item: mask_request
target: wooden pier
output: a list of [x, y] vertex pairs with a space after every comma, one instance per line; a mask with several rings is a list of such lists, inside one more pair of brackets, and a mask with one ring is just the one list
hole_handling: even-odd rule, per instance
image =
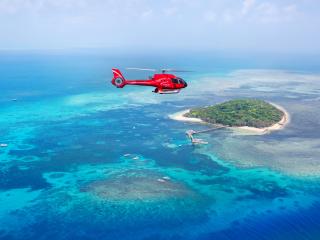
[[222, 126], [218, 125], [208, 129], [198, 131], [192, 130], [190, 130], [186, 131], [186, 135], [188, 136], [191, 141], [192, 144], [207, 144], [209, 143], [199, 138], [195, 138], [194, 135], [202, 133], [204, 133], [216, 130], [223, 128], [225, 128], [225, 126]]

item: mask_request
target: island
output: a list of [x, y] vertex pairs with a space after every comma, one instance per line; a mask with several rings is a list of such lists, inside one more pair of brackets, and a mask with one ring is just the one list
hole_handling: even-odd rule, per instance
[[194, 108], [195, 109], [190, 109], [168, 116], [175, 120], [202, 123], [207, 123], [237, 130], [243, 130], [259, 134], [264, 134], [274, 130], [282, 129], [289, 121], [289, 114], [285, 109], [278, 105], [257, 99], [236, 99], [211, 106]]

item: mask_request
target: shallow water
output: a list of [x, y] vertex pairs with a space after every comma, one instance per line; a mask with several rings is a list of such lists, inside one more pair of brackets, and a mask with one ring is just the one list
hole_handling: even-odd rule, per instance
[[[150, 89], [130, 87], [118, 90], [109, 84], [111, 73], [106, 73], [116, 61], [133, 66], [136, 61], [147, 64], [149, 59], [115, 59], [104, 55], [54, 56], [41, 54], [31, 57], [11, 56], [10, 61], [2, 58], [2, 86], [0, 129], [0, 143], [8, 143], [7, 147], [0, 148], [0, 238], [5, 239], [240, 239], [318, 239], [320, 226], [319, 184], [320, 130], [319, 108], [320, 74], [279, 70], [235, 70], [232, 66], [216, 75], [208, 71], [203, 74], [194, 73], [182, 77], [188, 80], [189, 86], [178, 95], [154, 95]], [[261, 136], [243, 136], [224, 129], [200, 136], [210, 144], [193, 147], [185, 136], [185, 131], [189, 129], [203, 129], [207, 126], [172, 121], [168, 114], [195, 106], [207, 105], [239, 97], [254, 97], [274, 102], [286, 108], [291, 115], [291, 122], [284, 130]], [[183, 65], [184, 61], [178, 58], [170, 61], [178, 66]], [[156, 64], [160, 65], [167, 60], [160, 58]]]

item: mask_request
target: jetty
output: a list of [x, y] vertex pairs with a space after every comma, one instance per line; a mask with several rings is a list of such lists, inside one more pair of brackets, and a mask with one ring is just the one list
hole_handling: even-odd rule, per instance
[[208, 144], [208, 142], [204, 141], [205, 140], [199, 138], [195, 138], [194, 135], [204, 133], [209, 132], [223, 128], [225, 128], [225, 126], [217, 125], [216, 125], [212, 128], [211, 128], [203, 130], [198, 131], [192, 130], [188, 130], [187, 129], [186, 134], [191, 141], [191, 142], [193, 145], [198, 144]]

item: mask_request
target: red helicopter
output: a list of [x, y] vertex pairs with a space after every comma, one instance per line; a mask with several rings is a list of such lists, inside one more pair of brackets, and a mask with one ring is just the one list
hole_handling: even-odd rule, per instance
[[[126, 85], [133, 85], [148, 86], [155, 87], [153, 93], [166, 94], [179, 93], [181, 89], [186, 88], [187, 84], [183, 79], [171, 74], [165, 72], [190, 72], [188, 71], [177, 70], [169, 69], [161, 69], [161, 74], [155, 74], [147, 80], [126, 80], [123, 76], [120, 70], [113, 68], [112, 70], [113, 74], [113, 78], [111, 83], [118, 88], [122, 88]], [[155, 72], [160, 70], [153, 69], [141, 68], [126, 68], [129, 70], [134, 70], [151, 71]]]

